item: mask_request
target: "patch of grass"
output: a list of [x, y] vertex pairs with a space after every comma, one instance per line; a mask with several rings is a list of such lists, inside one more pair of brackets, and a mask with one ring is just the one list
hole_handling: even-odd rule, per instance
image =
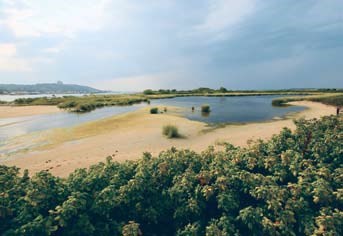
[[318, 102], [329, 105], [336, 106], [343, 106], [343, 94], [341, 93], [338, 93], [334, 94], [329, 94], [315, 95], [309, 96], [289, 97], [284, 97], [275, 99], [272, 101], [272, 105], [275, 106], [287, 106], [287, 103], [295, 101], [309, 101]]
[[15, 105], [57, 105], [62, 102], [63, 102], [64, 98], [60, 97], [50, 97], [52, 98], [46, 97], [39, 97], [37, 98], [23, 98], [15, 99], [14, 102]]
[[178, 131], [178, 128], [175, 126], [171, 125], [168, 125], [164, 126], [162, 130], [162, 134], [169, 138], [176, 138], [180, 137], [180, 135]]
[[11, 104], [18, 105], [56, 105], [62, 109], [67, 109], [72, 112], [88, 112], [100, 107], [109, 106], [114, 106], [131, 105], [139, 103], [148, 101], [147, 97], [140, 95], [86, 95], [81, 97], [69, 96], [59, 97], [55, 97], [47, 98], [49, 97], [31, 98], [23, 98], [17, 99]]
[[156, 107], [154, 107], [150, 109], [150, 114], [158, 114], [159, 109]]
[[201, 106], [201, 112], [205, 113], [209, 113], [211, 110], [210, 111], [210, 106], [206, 104], [205, 104]]
[[343, 94], [339, 94], [341, 95], [332, 96], [320, 97], [315, 97], [311, 99], [311, 101], [324, 103], [324, 104], [336, 106], [343, 106]]

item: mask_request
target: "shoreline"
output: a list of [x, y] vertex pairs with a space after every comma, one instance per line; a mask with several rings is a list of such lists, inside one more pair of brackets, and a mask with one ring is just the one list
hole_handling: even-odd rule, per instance
[[55, 113], [64, 112], [64, 111], [60, 109], [56, 106], [46, 105], [24, 106], [15, 106], [1, 105], [0, 108], [0, 119], [5, 118], [16, 118], [21, 117], [38, 115], [51, 114]]
[[[41, 170], [47, 170], [53, 174], [64, 177], [66, 176], [77, 168], [84, 168], [101, 161], [105, 161], [107, 156], [112, 156], [114, 161], [136, 160], [141, 158], [143, 152], [150, 152], [154, 155], [158, 154], [162, 151], [174, 147], [181, 149], [191, 149], [198, 152], [205, 150], [209, 146], [224, 142], [228, 142], [238, 146], [248, 146], [247, 142], [252, 139], [261, 139], [265, 140], [270, 138], [281, 131], [283, 127], [294, 129], [294, 125], [292, 119], [303, 117], [307, 119], [316, 118], [322, 116], [334, 114], [334, 107], [318, 103], [304, 101], [300, 102], [291, 102], [290, 105], [298, 105], [307, 107], [305, 110], [288, 116], [280, 120], [271, 120], [267, 121], [242, 124], [232, 124], [217, 128], [210, 127], [205, 123], [188, 120], [187, 118], [166, 114], [151, 115], [147, 113], [147, 108], [137, 111], [81, 125], [72, 129], [58, 129], [47, 133], [45, 137], [54, 144], [35, 150], [17, 154], [0, 164], [15, 165], [23, 169], [29, 169], [31, 174]], [[166, 139], [161, 135], [162, 125], [172, 124], [178, 126], [180, 133], [186, 138], [180, 139]]]

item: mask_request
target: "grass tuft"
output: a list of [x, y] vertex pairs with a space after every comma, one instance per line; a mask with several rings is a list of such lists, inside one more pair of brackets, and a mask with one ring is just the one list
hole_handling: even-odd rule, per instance
[[175, 126], [171, 125], [167, 125], [163, 127], [162, 131], [163, 135], [167, 136], [169, 138], [176, 138], [180, 137], [178, 130], [179, 129]]
[[150, 114], [158, 114], [159, 109], [156, 107], [150, 109]]

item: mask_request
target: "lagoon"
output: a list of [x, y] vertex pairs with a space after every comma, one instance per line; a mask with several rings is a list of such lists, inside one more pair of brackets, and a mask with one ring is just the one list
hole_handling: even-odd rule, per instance
[[[292, 112], [299, 112], [306, 108], [297, 106], [277, 107], [272, 107], [272, 100], [281, 96], [248, 96], [226, 97], [206, 97], [192, 96], [190, 97], [179, 97], [173, 98], [152, 100], [150, 105], [143, 103], [130, 106], [117, 106], [100, 108], [88, 113], [79, 114], [75, 113], [64, 112], [53, 114], [39, 115], [14, 118], [0, 119], [0, 143], [8, 139], [33, 132], [47, 130], [55, 128], [61, 128], [72, 127], [83, 123], [97, 120], [134, 111], [146, 106], [170, 106], [181, 107], [179, 114], [189, 119], [200, 121], [212, 124], [221, 123], [236, 123], [257, 122], [269, 120], [277, 118], [281, 118]], [[212, 111], [208, 114], [201, 113], [200, 108], [202, 104], [209, 104]], [[196, 109], [192, 112], [192, 107]]]
[[[272, 105], [272, 100], [281, 96], [272, 96], [247, 96], [225, 97], [178, 97], [170, 99], [159, 99], [151, 101], [151, 106], [172, 106], [186, 108], [180, 113], [185, 117], [189, 119], [213, 124], [216, 123], [235, 123], [258, 122], [275, 119], [283, 118], [289, 113], [302, 111], [306, 107], [296, 106], [276, 107]], [[201, 112], [201, 107], [204, 103], [210, 106], [211, 112], [206, 114]], [[192, 111], [191, 107], [195, 107], [195, 112]]]

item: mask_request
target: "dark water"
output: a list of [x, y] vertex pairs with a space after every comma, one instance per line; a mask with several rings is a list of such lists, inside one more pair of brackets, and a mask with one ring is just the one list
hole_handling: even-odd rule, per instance
[[[181, 114], [189, 119], [213, 123], [244, 122], [262, 121], [285, 116], [287, 113], [300, 111], [304, 109], [303, 107], [289, 106], [291, 107], [273, 107], [270, 102], [278, 96], [246, 96], [244, 97], [181, 97], [169, 99], [164, 99], [152, 100], [150, 106], [155, 106], [159, 105], [183, 107], [186, 110]], [[0, 119], [0, 143], [9, 138], [26, 134], [33, 132], [57, 128], [71, 127], [79, 124], [129, 112], [134, 111], [142, 107], [147, 106], [145, 103], [131, 106], [123, 106], [107, 107], [95, 110], [89, 113], [82, 114], [68, 113], [66, 112], [62, 113], [6, 119]], [[208, 104], [211, 108], [211, 112], [207, 115], [201, 113], [200, 108], [202, 104]], [[195, 111], [190, 110], [194, 105]]]
[[[169, 99], [151, 100], [151, 106], [158, 106], [162, 105], [171, 106], [183, 107], [187, 109], [183, 114], [186, 117], [190, 119], [210, 123], [237, 123], [252, 122], [270, 120], [276, 117], [283, 117], [288, 113], [301, 111], [305, 109], [304, 107], [295, 106], [281, 107], [272, 107], [272, 100], [281, 96], [242, 96], [238, 97], [180, 97]], [[211, 111], [210, 113], [206, 114], [201, 113], [201, 105], [206, 104], [210, 105]], [[195, 111], [193, 113], [191, 107], [195, 107]]]

